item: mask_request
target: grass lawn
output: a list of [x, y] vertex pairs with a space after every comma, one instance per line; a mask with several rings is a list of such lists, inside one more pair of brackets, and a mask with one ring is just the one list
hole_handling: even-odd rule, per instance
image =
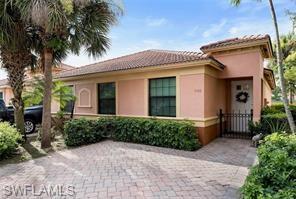
[[46, 150], [41, 149], [41, 143], [37, 138], [37, 132], [33, 134], [27, 136], [27, 140], [25, 143], [21, 144], [13, 156], [9, 157], [6, 159], [0, 161], [0, 166], [2, 166], [8, 164], [12, 164], [21, 162], [48, 155], [49, 153], [57, 151], [68, 148], [67, 147], [64, 143], [64, 140], [62, 135], [56, 135], [54, 141], [52, 141], [52, 148]]

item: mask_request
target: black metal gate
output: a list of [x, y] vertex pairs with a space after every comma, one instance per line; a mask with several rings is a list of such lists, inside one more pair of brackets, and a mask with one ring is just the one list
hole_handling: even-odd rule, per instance
[[221, 109], [220, 110], [219, 116], [220, 124], [220, 134], [222, 137], [235, 138], [243, 138], [250, 139], [253, 135], [253, 134], [249, 128], [249, 123], [254, 120], [253, 119], [253, 110], [250, 111], [250, 113], [245, 112], [243, 113], [240, 112], [236, 113], [235, 112], [229, 113], [223, 113]]

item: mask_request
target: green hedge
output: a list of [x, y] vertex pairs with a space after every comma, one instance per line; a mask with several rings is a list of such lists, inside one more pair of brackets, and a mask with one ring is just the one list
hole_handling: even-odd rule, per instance
[[243, 198], [247, 199], [266, 198], [296, 198], [296, 134], [290, 134], [292, 135], [274, 133], [266, 137], [263, 143], [258, 149], [258, 157], [259, 161], [258, 165], [251, 168], [249, 176], [248, 176], [242, 189]]
[[76, 119], [66, 123], [65, 128], [65, 134], [66, 138], [65, 141], [68, 146], [76, 146], [100, 141], [104, 137], [111, 137], [115, 140], [119, 141], [139, 143], [150, 145], [186, 150], [192, 151], [198, 149], [200, 146], [197, 136], [196, 129], [192, 123], [167, 120], [152, 119], [134, 118], [112, 117], [114, 118], [101, 118], [97, 120]]
[[[261, 112], [261, 113], [263, 116], [266, 115], [271, 115], [276, 114], [285, 113], [285, 109], [283, 104], [275, 104], [275, 105], [264, 107]], [[294, 119], [295, 121], [296, 119], [296, 105], [291, 105], [289, 106], [291, 111], [291, 112]]]
[[250, 130], [256, 134], [262, 133], [262, 134], [266, 135], [270, 134], [274, 132], [290, 132], [290, 130], [287, 118], [285, 113], [275, 113], [277, 114], [272, 114], [262, 115], [260, 121], [261, 122], [254, 123], [250, 123], [249, 128], [250, 126]]
[[20, 134], [17, 130], [16, 128], [12, 127], [9, 123], [5, 122], [0, 122], [0, 159], [3, 159], [9, 156], [15, 151], [18, 146], [18, 142], [22, 139]]
[[129, 142], [140, 143], [150, 145], [172, 148], [192, 151], [198, 149], [200, 146], [197, 136], [196, 129], [192, 123], [188, 122], [179, 122], [168, 120], [151, 119], [129, 118], [115, 118], [115, 127], [113, 137], [115, 140]]
[[[287, 118], [283, 104], [278, 104], [274, 105], [271, 105], [273, 106], [263, 108], [261, 112], [261, 119], [259, 123], [252, 123], [249, 125], [251, 130], [256, 134], [257, 134], [261, 133], [266, 135], [275, 132], [280, 132], [284, 131], [286, 132], [290, 132], [289, 124]], [[294, 105], [290, 105], [290, 109], [292, 113], [294, 120], [296, 120], [296, 106]]]
[[92, 120], [88, 120], [84, 118], [80, 118], [82, 119], [77, 119], [71, 120], [66, 122], [64, 130], [65, 141], [66, 145], [71, 146], [77, 146], [86, 144], [90, 143], [94, 143], [102, 140], [101, 128], [100, 127], [96, 121]]

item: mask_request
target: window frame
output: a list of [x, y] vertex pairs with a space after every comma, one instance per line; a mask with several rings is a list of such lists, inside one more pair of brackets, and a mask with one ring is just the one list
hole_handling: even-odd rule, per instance
[[[116, 86], [116, 82], [101, 82], [103, 83], [98, 83], [97, 86], [97, 114], [102, 115], [116, 115], [117, 111], [116, 100], [117, 102], [116, 89], [117, 89]], [[114, 86], [114, 98], [107, 98], [107, 100], [111, 100], [110, 99], [114, 100], [114, 113], [102, 113], [101, 110], [100, 103], [101, 99], [100, 94], [100, 85], [102, 85], [103, 84], [113, 84]], [[106, 101], [106, 98], [105, 99]]]
[[[70, 113], [74, 112], [76, 100], [74, 99], [72, 100], [71, 100], [68, 102], [67, 103], [63, 109], [62, 111], [66, 113]], [[72, 91], [72, 95], [76, 96], [75, 95], [75, 87], [72, 83], [71, 85], [65, 85], [66, 87], [70, 87]], [[69, 111], [66, 109], [68, 108], [72, 109]]]
[[[174, 118], [177, 117], [177, 77], [175, 76], [168, 76], [170, 77], [166, 77], [152, 78], [148, 79], [148, 112], [149, 116], [154, 117], [170, 117]], [[166, 98], [170, 98], [174, 97], [175, 101], [175, 114], [173, 115], [167, 115], [163, 114], [159, 115], [152, 115], [151, 98], [152, 98], [151, 93], [151, 80], [170, 79], [171, 79], [174, 78], [175, 80], [175, 95], [173, 96], [162, 96], [160, 97]], [[163, 87], [162, 88], [163, 90]]]
[[[4, 91], [0, 91], [1, 94], [2, 92], [2, 100], [6, 99], [5, 98], [4, 93]], [[1, 98], [0, 97], [0, 99], [1, 99]]]

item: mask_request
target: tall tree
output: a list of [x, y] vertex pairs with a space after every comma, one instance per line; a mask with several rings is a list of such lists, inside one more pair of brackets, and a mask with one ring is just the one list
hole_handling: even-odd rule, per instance
[[25, 69], [34, 65], [35, 60], [34, 56], [31, 52], [31, 48], [34, 43], [32, 39], [34, 35], [31, 30], [24, 22], [21, 18], [20, 12], [12, 1], [4, 0], [0, 2], [0, 59], [2, 63], [2, 67], [7, 71], [8, 77], [8, 81], [12, 89], [13, 94], [12, 103], [14, 107], [14, 115], [15, 123], [17, 128], [21, 133], [25, 133], [24, 124], [24, 104], [22, 99], [22, 95], [24, 84], [25, 73]]
[[42, 134], [41, 145], [42, 148], [47, 148], [51, 146], [50, 140], [51, 118], [51, 99], [52, 77], [52, 68], [55, 56], [57, 54], [61, 52], [66, 53], [70, 51], [76, 54], [79, 54], [81, 48], [85, 48], [90, 56], [101, 56], [109, 46], [109, 38], [107, 37], [110, 27], [117, 21], [117, 17], [122, 13], [122, 8], [120, 4], [112, 0], [15, 0], [25, 20], [39, 27], [39, 31], [38, 33], [42, 42], [42, 47], [40, 50], [44, 72], [44, 82], [45, 82], [43, 106]]
[[285, 71], [284, 76], [287, 82], [288, 86], [288, 88], [290, 95], [289, 99], [290, 103], [290, 104], [294, 104], [293, 103], [295, 99], [296, 85], [296, 51], [295, 51], [289, 55], [285, 60]]
[[[289, 101], [292, 105], [296, 89], [295, 90], [296, 82], [295, 76], [296, 74], [294, 75], [296, 68], [296, 37], [295, 33], [292, 32], [285, 35], [280, 36], [281, 50], [283, 62], [283, 68], [285, 80], [286, 80], [287, 90], [289, 93]], [[278, 68], [276, 63], [276, 59], [274, 59], [269, 63], [269, 67], [273, 69], [274, 71], [278, 71]], [[277, 94], [277, 90], [279, 89], [273, 90], [273, 94]], [[276, 45], [274, 43], [274, 49], [276, 49]], [[278, 80], [278, 75], [276, 72], [276, 77]]]
[[[286, 88], [284, 76], [283, 67], [283, 62], [282, 55], [280, 47], [281, 47], [280, 42], [279, 30], [277, 20], [276, 14], [273, 2], [273, 0], [268, 0], [269, 2], [270, 10], [275, 32], [276, 42], [276, 54], [277, 60], [276, 58], [278, 68], [278, 72], [279, 76], [281, 91], [283, 102], [285, 109], [290, 128], [292, 133], [295, 133], [295, 123], [292, 116], [288, 103], [287, 93]], [[234, 6], [239, 6], [241, 2], [241, 0], [230, 0], [231, 4], [236, 5]], [[262, 0], [258, 0], [256, 1], [260, 1]]]
[[[33, 106], [42, 103], [45, 84], [43, 80], [44, 79], [38, 78], [40, 77], [35, 77], [29, 86], [25, 91], [23, 95], [23, 100], [24, 102], [26, 107], [29, 106]], [[74, 96], [71, 88], [67, 86], [61, 81], [54, 81], [53, 84], [51, 95], [53, 99], [54, 100], [59, 103], [60, 107], [60, 111], [64, 109], [67, 103], [75, 99], [75, 96]]]

